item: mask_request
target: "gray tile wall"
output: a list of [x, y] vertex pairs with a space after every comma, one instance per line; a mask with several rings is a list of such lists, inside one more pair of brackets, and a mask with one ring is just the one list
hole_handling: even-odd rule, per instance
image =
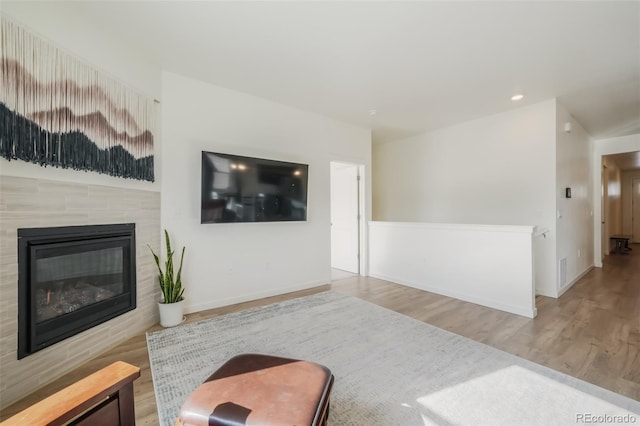
[[[150, 244], [158, 253], [160, 245], [160, 192], [6, 176], [0, 176], [0, 408], [5, 407], [104, 351], [159, 322], [157, 304], [160, 296], [157, 284], [156, 267], [146, 245]], [[17, 228], [127, 223], [136, 223], [137, 291], [137, 308], [134, 310], [51, 346], [21, 360], [17, 360]]]

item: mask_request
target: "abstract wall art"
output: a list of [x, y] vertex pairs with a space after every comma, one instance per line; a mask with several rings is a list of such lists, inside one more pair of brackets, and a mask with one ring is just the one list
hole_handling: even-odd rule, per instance
[[103, 72], [66, 52], [7, 18], [1, 17], [0, 93], [0, 156], [8, 160], [21, 160], [41, 165], [96, 172], [114, 176], [154, 182], [154, 138], [155, 104], [153, 99], [140, 94]]

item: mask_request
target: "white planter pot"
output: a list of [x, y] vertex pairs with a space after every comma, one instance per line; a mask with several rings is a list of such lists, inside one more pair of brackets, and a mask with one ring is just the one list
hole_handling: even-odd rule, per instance
[[167, 304], [163, 303], [159, 303], [160, 323], [163, 327], [171, 327], [176, 326], [182, 323], [184, 319], [183, 308], [184, 300], [174, 303]]

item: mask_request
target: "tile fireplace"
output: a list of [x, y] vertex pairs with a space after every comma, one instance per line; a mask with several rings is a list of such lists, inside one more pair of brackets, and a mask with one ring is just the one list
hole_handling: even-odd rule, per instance
[[135, 224], [98, 225], [18, 229], [18, 360], [60, 341], [134, 309], [136, 305], [136, 279]]

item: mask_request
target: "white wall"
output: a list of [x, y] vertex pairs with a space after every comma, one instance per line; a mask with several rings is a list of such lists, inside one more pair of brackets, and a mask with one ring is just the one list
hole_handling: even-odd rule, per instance
[[[138, 47], [129, 40], [120, 40], [115, 33], [106, 36], [100, 29], [98, 23], [88, 20], [86, 15], [69, 13], [74, 9], [70, 7], [61, 8], [54, 2], [2, 2], [2, 14], [60, 48], [67, 53], [80, 59], [95, 67], [138, 92], [156, 99], [160, 99], [160, 65], [155, 59], [148, 56], [143, 49]], [[82, 181], [84, 183], [156, 191], [160, 190], [160, 159], [161, 155], [160, 128], [159, 123], [154, 134], [155, 168], [156, 182], [150, 182], [119, 178], [92, 172], [80, 172], [73, 170], [50, 167], [44, 167], [18, 160], [10, 161], [0, 158], [0, 174], [20, 177], [49, 179], [70, 182]]]
[[[191, 312], [322, 284], [330, 282], [330, 160], [364, 164], [368, 173], [371, 162], [370, 131], [266, 100], [169, 73], [162, 73], [162, 130], [164, 141], [162, 196], [162, 225], [169, 230], [176, 246], [186, 246], [183, 282], [186, 286], [187, 310]], [[200, 163], [202, 150], [274, 159], [309, 164], [308, 222], [265, 223], [200, 224]], [[366, 218], [371, 218], [367, 207]], [[365, 182], [371, 181], [365, 174]]]
[[[592, 150], [592, 140], [584, 129], [569, 113], [560, 103], [556, 104], [556, 208], [558, 212], [556, 222], [556, 260], [559, 264], [562, 259], [566, 259], [566, 276], [563, 283], [562, 278], [558, 276], [558, 294], [561, 294], [593, 267], [593, 249], [592, 180], [591, 176]], [[565, 123], [571, 123], [571, 133], [564, 130]], [[571, 198], [566, 198], [566, 188], [571, 188]]]
[[370, 275], [379, 278], [501, 310], [532, 318], [536, 316], [534, 288], [533, 251], [533, 226], [506, 226], [389, 222], [370, 222]]
[[635, 134], [626, 136], [614, 138], [596, 140], [594, 143], [594, 153], [592, 161], [593, 195], [593, 202], [594, 220], [593, 224], [594, 230], [594, 262], [596, 267], [602, 267], [602, 253], [601, 216], [602, 200], [601, 193], [602, 177], [600, 172], [602, 161], [602, 157], [610, 154], [614, 154], [637, 151], [640, 151], [640, 134]]
[[398, 221], [539, 226], [548, 229], [547, 238], [536, 239], [536, 290], [541, 294], [556, 296], [556, 220], [555, 215], [556, 193], [556, 100], [550, 100], [391, 143], [375, 146], [373, 154], [374, 178], [374, 221]]

